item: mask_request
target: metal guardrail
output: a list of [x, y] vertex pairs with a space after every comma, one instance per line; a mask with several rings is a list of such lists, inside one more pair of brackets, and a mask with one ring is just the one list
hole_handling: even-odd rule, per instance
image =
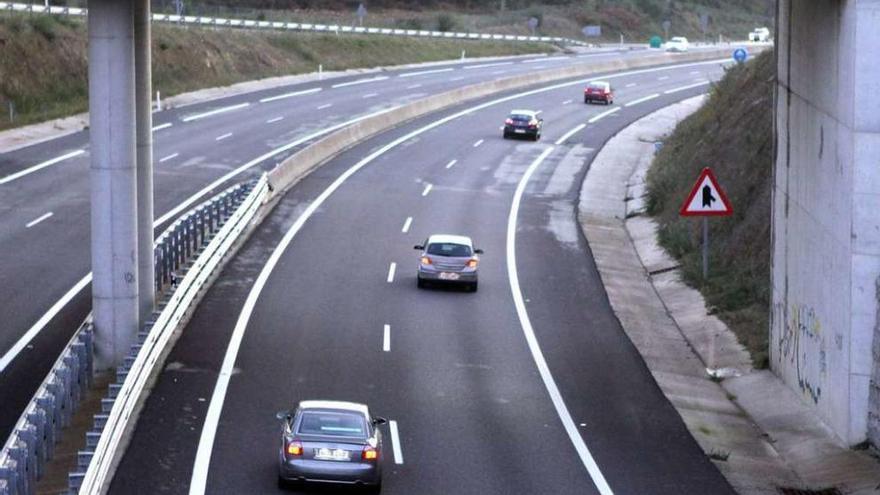
[[[240, 233], [249, 223], [269, 190], [265, 174], [259, 180], [234, 186], [198, 206], [172, 224], [157, 240], [154, 248], [157, 294], [164, 294], [163, 309], [138, 335], [138, 343], [133, 346], [130, 354], [117, 370], [115, 383], [109, 385], [108, 396], [102, 400], [102, 411], [95, 415], [92, 430], [86, 433], [86, 448], [78, 454], [78, 471], [69, 475], [70, 492], [75, 493], [92, 465], [91, 459], [112, 459], [119, 453], [115, 451], [121, 437], [121, 431], [129, 427], [128, 420], [143, 387], [170, 335], [184, 316], [191, 303]], [[94, 331], [90, 314], [75, 333], [15, 425], [0, 454], [0, 495], [32, 495], [48, 461], [53, 458], [54, 447], [92, 382], [94, 349], [93, 345]], [[106, 473], [106, 463], [99, 462], [96, 473]], [[99, 493], [95, 488], [83, 493]], [[145, 347], [149, 352], [137, 352]]]
[[[117, 371], [117, 381], [109, 386], [108, 397], [102, 400], [102, 413], [95, 415], [95, 428], [86, 434], [86, 450], [78, 453], [78, 469], [68, 475], [70, 492], [90, 495], [104, 493], [133, 430], [137, 413], [143, 402], [143, 391], [170, 349], [169, 341], [192, 307], [194, 302], [241, 234], [249, 225], [268, 196], [269, 190], [267, 177], [264, 173], [258, 180], [236, 186], [226, 192], [220, 208], [216, 201], [197, 209], [178, 221], [169, 232], [168, 240], [175, 238], [187, 245], [202, 246], [201, 251], [186, 271], [155, 320], [147, 324], [138, 337], [138, 344], [133, 345], [130, 354]], [[211, 238], [205, 234], [209, 229], [204, 223], [217, 221], [221, 210], [228, 216]]]
[[[319, 24], [207, 17], [199, 16], [182, 16], [167, 14], [152, 14], [153, 22], [162, 22], [201, 26], [280, 30], [289, 31], [381, 35], [439, 38], [468, 39], [556, 43], [565, 45], [588, 46], [587, 42], [559, 37], [532, 36], [461, 32], [436, 31], [403, 29]], [[81, 8], [7, 2], [0, 2], [0, 11], [5, 11], [40, 14], [87, 16], [87, 9]]]

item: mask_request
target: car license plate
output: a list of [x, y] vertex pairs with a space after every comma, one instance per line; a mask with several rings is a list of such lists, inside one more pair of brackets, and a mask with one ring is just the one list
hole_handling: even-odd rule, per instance
[[441, 272], [439, 276], [440, 279], [445, 280], [458, 280], [460, 277], [460, 275], [456, 273], [442, 272]]
[[523, 129], [515, 129], [515, 133], [524, 134], [526, 131]]
[[319, 460], [340, 461], [350, 461], [350, 452], [343, 449], [338, 449], [320, 448], [315, 450], [315, 459]]

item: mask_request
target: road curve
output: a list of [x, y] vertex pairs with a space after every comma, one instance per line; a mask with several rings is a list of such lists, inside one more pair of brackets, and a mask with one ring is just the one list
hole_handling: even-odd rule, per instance
[[[616, 320], [575, 218], [576, 195], [594, 152], [619, 129], [658, 108], [707, 90], [705, 81], [722, 75], [717, 63], [654, 69], [613, 77], [618, 99], [613, 108], [583, 105], [579, 86], [493, 97], [415, 121], [349, 149], [293, 188], [219, 277], [171, 353], [111, 487], [111, 493], [276, 493], [276, 412], [306, 397], [366, 401], [374, 412], [397, 422], [401, 463], [386, 455], [385, 493], [511, 493], [724, 494], [733, 492], [687, 431]], [[412, 246], [434, 232], [469, 233], [484, 250], [479, 293], [416, 289], [414, 275], [416, 259]], [[499, 125], [513, 107], [540, 109], [547, 125], [539, 143], [502, 140]], [[192, 479], [204, 479], [204, 490], [190, 491]], [[273, 271], [259, 276], [278, 248]], [[476, 109], [439, 125], [442, 120], [472, 108]], [[352, 166], [361, 168], [340, 182]]]

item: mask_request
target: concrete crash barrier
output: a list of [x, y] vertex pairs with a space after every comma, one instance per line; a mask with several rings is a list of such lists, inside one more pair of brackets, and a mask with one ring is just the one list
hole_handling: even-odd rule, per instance
[[[106, 425], [117, 416], [112, 416], [115, 399], [123, 392], [126, 380], [136, 363], [137, 352], [148, 343], [148, 330], [158, 325], [166, 328], [177, 325], [190, 307], [195, 294], [205, 283], [188, 282], [186, 275], [181, 282], [179, 274], [185, 270], [188, 277], [193, 272], [206, 273], [216, 268], [216, 258], [225, 254], [228, 244], [235, 240], [252, 217], [252, 213], [261, 205], [267, 191], [265, 176], [254, 184], [240, 184], [232, 187], [203, 203], [182, 216], [157, 239], [154, 246], [157, 294], [167, 293], [169, 297], [164, 310], [138, 336], [138, 342], [132, 349], [132, 353], [117, 370], [116, 381], [109, 386], [107, 397], [102, 400], [102, 411], [94, 417], [93, 427], [86, 435], [85, 449], [78, 453], [78, 468], [70, 477], [71, 490], [75, 493], [85, 478], [85, 471], [96, 454]], [[36, 492], [36, 484], [44, 472], [46, 463], [54, 457], [55, 446], [92, 383], [94, 355], [94, 328], [90, 315], [74, 334], [18, 420], [0, 453], [0, 495], [30, 495]], [[134, 424], [125, 417], [123, 427]], [[176, 310], [171, 316], [163, 316], [171, 310]], [[218, 239], [226, 239], [225, 245]]]
[[[509, 35], [454, 32], [444, 32], [379, 28], [366, 28], [345, 26], [262, 21], [162, 14], [152, 14], [153, 22], [163, 22], [218, 27], [227, 27], [251, 29], [268, 29], [289, 31], [347, 33], [391, 35], [396, 36], [425, 37], [471, 39], [489, 39], [507, 41], [522, 41], [539, 42], [575, 46], [589, 46], [584, 41], [557, 37], [522, 37]], [[63, 7], [10, 2], [0, 2], [0, 10], [33, 14], [40, 14], [86, 16], [89, 10], [83, 8]]]
[[546, 70], [474, 84], [422, 99], [373, 116], [334, 132], [297, 152], [285, 160], [269, 173], [269, 182], [274, 194], [283, 193], [315, 168], [339, 153], [364, 140], [416, 118], [473, 100], [499, 93], [547, 83], [617, 71], [637, 69], [668, 64], [706, 61], [731, 57], [732, 51], [728, 48], [678, 54], [671, 54], [663, 52], [654, 52], [638, 57], [599, 62], [588, 62], [563, 68]]
[[[161, 310], [138, 336], [138, 343], [133, 345], [129, 355], [117, 371], [117, 381], [109, 387], [107, 398], [102, 400], [102, 412], [94, 417], [95, 428], [86, 435], [86, 450], [79, 452], [77, 469], [70, 473], [68, 478], [70, 493], [101, 494], [106, 492], [136, 424], [138, 415], [149, 393], [150, 384], [154, 381], [174, 343], [174, 337], [184, 324], [212, 279], [219, 272], [224, 260], [249, 227], [268, 196], [268, 183], [265, 173], [257, 181], [231, 187], [227, 193], [235, 195], [235, 200], [225, 212], [220, 226], [212, 236], [202, 238], [201, 247]], [[177, 224], [185, 224], [186, 217], [179, 219]]]

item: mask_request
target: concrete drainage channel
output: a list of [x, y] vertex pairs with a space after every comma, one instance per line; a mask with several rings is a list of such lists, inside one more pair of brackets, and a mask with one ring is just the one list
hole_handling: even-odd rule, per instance
[[[234, 245], [244, 240], [257, 219], [264, 218], [285, 192], [313, 170], [344, 150], [364, 140], [416, 118], [476, 99], [507, 91], [580, 77], [663, 65], [705, 62], [730, 57], [727, 48], [682, 54], [650, 53], [642, 57], [576, 65], [475, 84], [436, 95], [384, 112], [341, 129], [298, 151], [256, 182], [235, 186], [187, 214], [170, 227], [156, 244], [157, 280], [165, 290], [172, 283], [173, 273], [183, 267], [186, 271], [180, 283], [166, 298], [161, 312], [138, 336], [138, 342], [117, 373], [117, 382], [110, 385], [107, 398], [102, 401], [102, 412], [95, 416], [93, 428], [86, 436], [86, 448], [78, 455], [78, 468], [68, 476], [70, 493], [105, 494], [136, 423], [136, 418], [149, 392], [148, 385], [156, 376], [179, 331]], [[92, 325], [88, 320], [75, 335], [25, 412], [0, 454], [0, 495], [31, 495], [47, 461], [52, 455], [52, 447], [90, 382], [92, 370]], [[222, 214], [217, 204], [223, 204]]]

